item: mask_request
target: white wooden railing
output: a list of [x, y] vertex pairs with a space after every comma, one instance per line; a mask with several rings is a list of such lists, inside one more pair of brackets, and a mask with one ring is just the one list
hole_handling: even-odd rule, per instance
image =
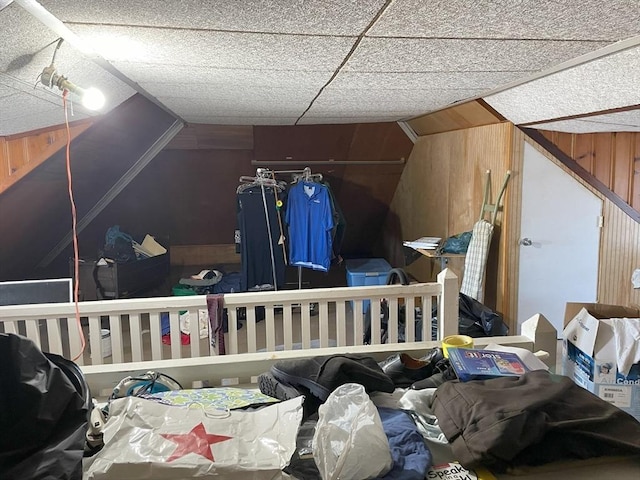
[[[411, 343], [417, 338], [431, 340], [431, 312], [434, 305], [438, 306], [438, 337], [457, 332], [458, 304], [458, 279], [449, 269], [439, 273], [437, 282], [402, 285], [289, 290], [274, 292], [224, 294], [224, 306], [227, 310], [229, 330], [225, 337], [227, 355], [266, 351], [355, 346], [362, 345], [364, 337], [364, 301], [368, 301], [371, 309], [371, 345], [381, 344], [380, 299], [385, 298], [389, 303], [388, 338], [386, 344], [398, 343], [398, 306], [404, 304], [406, 315], [406, 342]], [[82, 341], [74, 303], [25, 305], [0, 307], [0, 332], [25, 334], [44, 350], [73, 359], [80, 365], [117, 364], [218, 355], [218, 346], [212, 348], [210, 338], [200, 338], [197, 319], [201, 310], [206, 310], [206, 295], [109, 300], [78, 303], [80, 322], [86, 342], [86, 349], [81, 356]], [[191, 325], [189, 345], [181, 345], [180, 315], [188, 311]], [[170, 346], [162, 343], [161, 318], [167, 315], [170, 323]], [[422, 332], [415, 332], [416, 309], [423, 313]], [[257, 318], [256, 307], [264, 308], [264, 320]], [[247, 317], [240, 322], [239, 316], [243, 308]], [[103, 331], [109, 332], [103, 339]]]

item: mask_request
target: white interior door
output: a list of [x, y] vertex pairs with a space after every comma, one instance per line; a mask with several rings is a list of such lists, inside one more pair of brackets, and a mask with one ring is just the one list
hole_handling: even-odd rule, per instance
[[518, 334], [522, 323], [536, 313], [541, 313], [558, 329], [558, 338], [562, 336], [565, 302], [596, 302], [602, 201], [529, 144], [525, 143], [524, 157], [519, 275], [518, 322]]

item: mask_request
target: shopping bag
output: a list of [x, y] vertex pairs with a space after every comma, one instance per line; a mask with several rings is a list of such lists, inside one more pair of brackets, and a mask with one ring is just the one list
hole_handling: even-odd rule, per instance
[[104, 448], [85, 462], [85, 480], [110, 479], [127, 480], [146, 479], [163, 480], [185, 478], [226, 480], [266, 480], [282, 478], [282, 469], [287, 466], [296, 446], [296, 437], [302, 418], [303, 396], [253, 411], [230, 411], [194, 403], [187, 407], [167, 405], [136, 397], [125, 397], [111, 402], [109, 418], [104, 428]]

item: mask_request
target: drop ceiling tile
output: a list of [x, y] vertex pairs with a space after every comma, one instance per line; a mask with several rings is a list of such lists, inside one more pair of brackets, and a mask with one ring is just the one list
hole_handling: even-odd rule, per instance
[[370, 89], [364, 90], [347, 89], [343, 90], [329, 87], [317, 98], [307, 114], [311, 116], [329, 116], [336, 117], [340, 114], [347, 116], [365, 115], [370, 117], [376, 115], [384, 115], [402, 118], [416, 115], [474, 97], [481, 94], [482, 90], [465, 90], [461, 89], [451, 90], [446, 89], [422, 90], [387, 90], [383, 89], [375, 90]]
[[203, 99], [165, 98], [161, 97], [158, 99], [170, 108], [184, 118], [195, 116], [243, 116], [247, 115], [260, 116], [272, 116], [283, 115], [289, 117], [298, 116], [308, 107], [308, 102], [302, 101], [291, 101], [287, 102], [282, 99], [266, 100], [262, 103], [248, 102], [243, 104], [233, 101], [211, 101]]
[[640, 109], [627, 111], [584, 118], [545, 123], [532, 126], [532, 128], [544, 130], [558, 131], [572, 133], [616, 132], [640, 132]]
[[128, 62], [115, 62], [115, 66], [123, 73], [128, 76], [136, 79], [145, 86], [155, 83], [177, 84], [178, 83], [205, 84], [215, 87], [231, 84], [240, 87], [260, 87], [269, 86], [286, 89], [290, 88], [305, 87], [319, 90], [332, 76], [333, 71], [315, 71], [252, 69], [223, 69], [206, 66], [190, 66], [187, 70], [167, 65], [136, 64]]
[[192, 84], [175, 84], [141, 83], [145, 89], [156, 94], [158, 98], [194, 99], [201, 103], [219, 103], [244, 105], [249, 104], [259, 104], [263, 102], [296, 102], [300, 101], [310, 103], [317, 93], [316, 89], [300, 87], [290, 88], [285, 91], [281, 88], [266, 86], [248, 88], [230, 83], [222, 85]]
[[396, 116], [354, 116], [350, 117], [346, 116], [326, 117], [309, 115], [311, 116], [306, 115], [297, 123], [306, 125], [319, 124], [341, 124], [364, 123], [371, 123], [392, 122], [397, 121], [402, 119], [402, 117]]
[[12, 95], [1, 98], [0, 102], [2, 114], [1, 118], [4, 120], [11, 120], [33, 114], [39, 112], [59, 112], [59, 118], [56, 124], [64, 123], [64, 112], [62, 104], [62, 98], [52, 96], [49, 98], [45, 98], [25, 92], [16, 92]]
[[249, 33], [195, 31], [174, 29], [73, 25], [72, 29], [85, 41], [92, 45], [99, 41], [103, 42], [113, 37], [132, 39], [130, 48], [114, 51], [104, 52], [104, 58], [114, 62], [125, 61], [145, 64], [170, 65], [176, 68], [192, 66], [240, 69], [275, 70], [336, 70], [352, 46], [354, 39], [349, 37], [305, 36]]
[[640, 104], [640, 47], [636, 47], [574, 67], [485, 98], [490, 105], [515, 124], [528, 123]]
[[190, 123], [197, 123], [217, 125], [294, 125], [298, 117], [287, 117], [251, 116], [220, 116], [214, 115], [212, 116], [188, 116], [185, 120]]
[[385, 0], [327, 0], [313, 2], [301, 0], [268, 0], [236, 1], [168, 0], [160, 2], [153, 0], [117, 0], [82, 2], [75, 0], [41, 0], [42, 4], [64, 22], [83, 23], [93, 23], [97, 21], [107, 24], [132, 25], [145, 25], [163, 27], [176, 27], [184, 29], [212, 29], [216, 30], [318, 35], [358, 35], [369, 23], [383, 4]]
[[[0, 117], [0, 136], [11, 135], [46, 127], [64, 124], [64, 112], [61, 105], [55, 105], [25, 93], [21, 93], [8, 97], [4, 97], [0, 99], [0, 109], [3, 113]], [[69, 120], [77, 120], [89, 117], [77, 111]]]
[[535, 0], [476, 0], [472, 2], [467, 0], [395, 0], [368, 33], [373, 36], [445, 38], [484, 38], [594, 40], [616, 41], [640, 34], [640, 6], [636, 0], [583, 0], [579, 1]]
[[365, 72], [341, 71], [331, 83], [331, 86], [340, 89], [381, 89], [404, 90], [423, 89], [481, 89], [487, 91], [516, 80], [529, 74], [530, 72], [393, 72]]
[[343, 69], [348, 71], [365, 72], [457, 72], [536, 71], [593, 51], [606, 45], [606, 42], [574, 42], [534, 40], [470, 40], [448, 39], [407, 39], [365, 38]]
[[10, 96], [16, 93], [15, 89], [3, 84], [3, 80], [4, 80], [1, 74], [0, 75], [0, 98], [8, 96]]

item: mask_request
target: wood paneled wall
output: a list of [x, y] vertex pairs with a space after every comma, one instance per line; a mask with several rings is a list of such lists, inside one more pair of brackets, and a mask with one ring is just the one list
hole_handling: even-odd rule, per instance
[[[0, 194], [18, 181], [40, 164], [66, 145], [67, 139], [66, 127], [55, 127], [57, 128], [46, 129], [36, 132], [32, 132], [28, 135], [20, 136], [0, 137]], [[85, 120], [77, 122], [70, 126], [71, 139], [75, 138], [92, 125], [93, 120]]]
[[422, 136], [470, 128], [478, 126], [501, 123], [506, 119], [483, 100], [473, 100], [412, 119], [407, 122], [411, 128], [415, 131], [418, 136]]
[[[234, 231], [237, 227], [236, 206], [236, 191], [241, 176], [255, 176], [257, 167], [265, 167], [275, 170], [301, 170], [308, 165], [328, 180], [347, 220], [346, 235], [342, 251], [344, 256], [380, 256], [379, 233], [404, 165], [396, 162], [403, 157], [408, 157], [413, 145], [396, 123], [292, 126], [225, 126], [192, 124], [185, 126], [145, 169], [125, 188], [87, 229], [86, 236], [100, 240], [110, 225], [119, 224], [122, 230], [138, 234], [148, 232], [169, 237], [173, 263], [184, 265], [208, 265], [212, 263], [239, 263], [239, 256], [234, 255]], [[282, 174], [279, 179], [291, 181], [291, 174]]]
[[[397, 238], [409, 240], [424, 236], [444, 237], [470, 230], [480, 216], [483, 191], [487, 170], [491, 171], [491, 202], [495, 198], [502, 184], [506, 171], [511, 169], [513, 124], [501, 123], [420, 137], [415, 145], [392, 201], [386, 227], [388, 256], [400, 262], [402, 255]], [[501, 312], [507, 310], [511, 285], [508, 278], [507, 237], [500, 232], [509, 229], [505, 213], [511, 208], [510, 181], [503, 202], [503, 211], [497, 217], [495, 234], [488, 263], [484, 303]], [[425, 257], [414, 262], [406, 269], [416, 278], [423, 281], [433, 280], [440, 268], [439, 262]], [[461, 277], [464, 259], [453, 259], [449, 266]]]
[[637, 211], [640, 212], [640, 133], [632, 132], [576, 134], [560, 132], [542, 131], [541, 133], [588, 172], [593, 175], [601, 182]]
[[[598, 301], [602, 303], [636, 306], [640, 305], [640, 289], [632, 289], [631, 278], [633, 270], [640, 267], [640, 225], [612, 202], [518, 129], [506, 123], [420, 137], [410, 157], [393, 199], [385, 230], [386, 245], [388, 256], [398, 262], [403, 261], [403, 251], [397, 246], [402, 241], [429, 235], [445, 237], [469, 229], [477, 219], [481, 203], [483, 175], [486, 169], [492, 169], [492, 195], [498, 191], [504, 172], [511, 169], [512, 174], [505, 195], [502, 212], [498, 219], [487, 270], [485, 303], [503, 315], [506, 322], [513, 332], [517, 316], [519, 248], [521, 211], [523, 151], [526, 140], [548, 158], [603, 200], [604, 226], [602, 230], [598, 284]], [[417, 260], [406, 269], [419, 280], [432, 280], [440, 268], [439, 261], [424, 257]], [[462, 259], [453, 259], [449, 265], [459, 276], [465, 263]]]

